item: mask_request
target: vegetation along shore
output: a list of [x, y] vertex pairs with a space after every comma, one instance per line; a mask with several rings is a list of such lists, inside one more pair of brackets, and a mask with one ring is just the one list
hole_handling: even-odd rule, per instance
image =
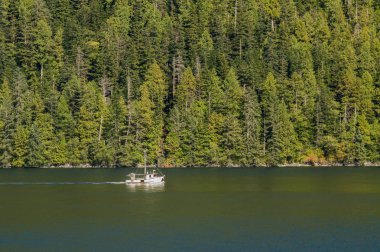
[[348, 1], [332, 0], [310, 1], [278, 0], [188, 0], [86, 0], [2, 0], [0, 4], [0, 167], [120, 167], [142, 165], [143, 151], [148, 150], [148, 164], [166, 167], [303, 165], [380, 164], [380, 1]]

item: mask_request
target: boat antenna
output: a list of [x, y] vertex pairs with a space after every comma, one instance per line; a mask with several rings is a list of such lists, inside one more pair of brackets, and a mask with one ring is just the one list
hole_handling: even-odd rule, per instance
[[146, 174], [147, 164], [147, 151], [145, 148], [144, 153], [144, 174]]

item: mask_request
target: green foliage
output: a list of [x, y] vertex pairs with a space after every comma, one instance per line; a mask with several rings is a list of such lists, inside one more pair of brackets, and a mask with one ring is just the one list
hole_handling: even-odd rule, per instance
[[32, 126], [29, 134], [29, 138], [27, 146], [28, 148], [27, 165], [33, 167], [37, 167], [49, 164], [50, 165], [65, 164], [65, 151], [60, 144], [57, 144], [57, 140], [54, 134], [54, 130], [52, 124], [52, 120], [49, 114], [38, 114]]
[[18, 126], [15, 131], [14, 136], [13, 134], [12, 149], [12, 166], [17, 167], [21, 167], [26, 166], [26, 159], [28, 152], [27, 146], [28, 140], [28, 131], [22, 126]]
[[241, 1], [219, 0], [176, 1], [124, 0], [59, 1], [49, 0], [1, 0], [0, 8], [0, 165], [8, 167], [44, 166], [62, 165], [125, 166], [142, 165], [144, 150], [148, 150], [148, 164], [169, 166], [244, 165], [276, 165], [302, 162], [359, 163], [380, 162], [380, 21], [380, 5], [374, 1], [311, 1], [247, 0]]
[[245, 95], [244, 100], [244, 139], [246, 148], [245, 152], [246, 158], [246, 163], [249, 165], [263, 165], [263, 145], [261, 137], [262, 132], [262, 124], [261, 111], [256, 90], [248, 89]]
[[130, 132], [131, 135], [126, 140], [127, 155], [129, 160], [128, 164], [131, 165], [142, 163], [143, 159], [142, 155], [144, 150], [147, 150], [148, 154], [148, 162], [151, 164], [155, 164], [163, 152], [162, 142], [164, 123], [164, 103], [167, 96], [167, 92], [165, 82], [164, 75], [157, 63], [153, 63], [149, 68], [144, 82], [139, 88], [140, 98], [132, 104]]

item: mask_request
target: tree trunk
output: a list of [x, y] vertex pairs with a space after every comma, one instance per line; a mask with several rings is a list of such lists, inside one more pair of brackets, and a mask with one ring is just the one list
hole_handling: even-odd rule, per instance
[[266, 129], [265, 122], [265, 118], [263, 118], [263, 154], [266, 155]]
[[172, 81], [172, 92], [173, 98], [175, 97], [176, 81], [176, 58], [174, 55], [173, 60], [173, 66]]
[[234, 17], [234, 22], [235, 34], [237, 30], [237, 23], [238, 7], [238, 0], [235, 0]]
[[128, 92], [127, 96], [127, 100], [128, 116], [128, 121], [127, 136], [128, 137], [130, 132], [131, 122], [131, 116], [132, 118], [131, 109], [131, 79], [128, 75], [127, 80], [127, 92]]
[[242, 40], [240, 37], [239, 50], [239, 57], [241, 61], [242, 59]]
[[100, 124], [99, 128], [98, 141], [102, 140], [101, 139], [102, 132], [103, 120], [103, 115], [101, 115]]
[[40, 77], [41, 84], [43, 80], [43, 74], [44, 76], [43, 69], [43, 64], [41, 64]]
[[358, 20], [358, 5], [357, 0], [356, 0], [355, 13], [355, 21], [357, 24]]

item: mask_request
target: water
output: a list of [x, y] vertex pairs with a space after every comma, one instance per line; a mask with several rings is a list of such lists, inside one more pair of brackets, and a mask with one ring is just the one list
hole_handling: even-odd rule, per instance
[[121, 183], [129, 169], [48, 169], [0, 170], [0, 251], [380, 251], [380, 168], [353, 168], [316, 168], [234, 169], [222, 168], [177, 169], [165, 170], [167, 181], [165, 186], [143, 187], [139, 186], [131, 187]]

